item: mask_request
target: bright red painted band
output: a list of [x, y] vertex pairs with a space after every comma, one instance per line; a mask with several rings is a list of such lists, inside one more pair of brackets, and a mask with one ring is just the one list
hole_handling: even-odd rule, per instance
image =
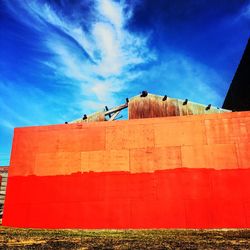
[[46, 177], [30, 176], [24, 177], [18, 176], [9, 177], [3, 225], [17, 227], [50, 228], [129, 228], [245, 228], [250, 227], [250, 169], [224, 170], [202, 169], [185, 169], [181, 169], [157, 171], [153, 173], [144, 173], [132, 174], [127, 172], [79, 173], [66, 176], [52, 176]]

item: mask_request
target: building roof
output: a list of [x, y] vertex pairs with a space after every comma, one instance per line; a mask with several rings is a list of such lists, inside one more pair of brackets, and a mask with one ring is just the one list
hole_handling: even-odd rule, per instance
[[223, 109], [213, 106], [210, 104], [205, 105], [189, 101], [188, 99], [182, 100], [184, 99], [171, 98], [166, 95], [162, 96], [158, 95], [150, 94], [146, 91], [142, 91], [142, 93], [129, 99], [127, 97], [125, 103], [109, 110], [106, 106], [104, 110], [87, 115], [85, 115], [81, 118], [79, 118], [68, 123], [90, 122], [95, 121], [111, 121], [116, 120], [121, 110], [128, 108], [128, 119], [136, 119], [145, 118], [160, 117], [177, 116], [194, 115], [215, 113], [219, 113], [230, 112], [230, 110]]

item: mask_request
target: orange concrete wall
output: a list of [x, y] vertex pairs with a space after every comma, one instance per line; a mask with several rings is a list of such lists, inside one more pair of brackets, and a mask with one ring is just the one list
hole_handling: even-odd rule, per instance
[[[231, 113], [178, 117], [141, 119], [137, 120], [75, 124], [20, 128], [15, 129], [3, 223], [9, 226], [57, 228], [179, 228], [250, 227], [250, 185], [248, 181], [250, 177], [250, 112]], [[181, 221], [175, 220], [178, 215]]]
[[181, 117], [156, 118], [111, 122], [101, 122], [89, 124], [71, 124], [50, 126], [19, 128], [15, 129], [11, 161], [9, 173], [10, 176], [19, 176], [36, 175], [40, 176], [55, 175], [65, 175], [78, 172], [128, 171], [132, 173], [149, 172], [162, 169], [187, 168], [204, 168], [227, 169], [250, 168], [250, 112], [229, 113]]

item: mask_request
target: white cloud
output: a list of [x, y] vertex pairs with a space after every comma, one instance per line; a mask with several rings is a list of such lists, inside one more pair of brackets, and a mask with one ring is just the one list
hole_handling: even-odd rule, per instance
[[100, 56], [100, 60], [96, 66], [96, 73], [104, 77], [108, 77], [113, 75], [117, 75], [121, 73], [123, 64], [124, 63], [122, 60], [123, 52], [120, 45], [121, 45], [121, 41], [119, 41], [117, 36], [112, 27], [108, 24], [102, 23], [100, 22], [95, 24], [93, 30], [93, 34], [98, 52]]
[[[137, 73], [130, 72], [130, 69], [139, 64], [150, 62], [155, 59], [154, 54], [147, 49], [147, 38], [130, 33], [125, 27], [132, 14], [132, 10], [129, 10], [123, 1], [119, 3], [111, 0], [96, 0], [93, 12], [94, 17], [92, 21], [82, 19], [87, 25], [89, 31], [83, 29], [79, 22], [69, 20], [61, 11], [60, 13], [47, 4], [42, 4], [32, 0], [22, 2], [22, 6], [35, 22], [25, 21], [29, 25], [43, 33], [45, 36], [45, 45], [56, 56], [53, 61], [43, 63], [51, 67], [59, 74], [68, 77], [71, 84], [79, 87], [80, 91], [79, 96], [85, 99], [87, 104], [95, 100], [97, 105], [89, 105], [89, 109], [94, 112], [93, 107], [99, 106], [112, 105], [116, 104], [115, 94], [126, 88], [127, 80], [123, 76], [130, 74], [129, 79], [137, 78]], [[72, 39], [70, 41], [66, 36], [49, 29], [46, 25], [47, 22]]]
[[[225, 81], [216, 73], [216, 71], [207, 66], [196, 61], [189, 57], [176, 53], [170, 52], [162, 64], [156, 65], [149, 70], [143, 74], [145, 79], [150, 82], [159, 84], [155, 88], [159, 87], [162, 91], [161, 94], [166, 94], [171, 97], [179, 98], [183, 99], [187, 98], [192, 101], [204, 104], [210, 103], [216, 106], [221, 106], [223, 98], [218, 92], [218, 88], [226, 85]], [[160, 81], [159, 76], [161, 76]]]
[[[177, 97], [184, 96], [195, 101], [206, 102], [210, 101], [215, 104], [219, 103], [222, 98], [219, 95], [216, 90], [211, 88], [215, 83], [224, 84], [222, 80], [214, 70], [180, 54], [163, 51], [167, 56], [163, 64], [156, 64], [145, 72], [141, 70], [133, 71], [134, 67], [145, 63], [157, 61], [157, 54], [149, 50], [147, 44], [148, 38], [145, 34], [142, 36], [130, 32], [125, 28], [133, 13], [123, 1], [119, 2], [108, 0], [96, 0], [92, 13], [92, 18], [86, 21], [84, 16], [79, 20], [70, 20], [63, 14], [62, 10], [59, 11], [47, 4], [43, 4], [33, 0], [21, 2], [22, 6], [30, 16], [33, 21], [29, 19], [24, 19], [25, 22], [43, 34], [45, 47], [55, 55], [50, 61], [42, 62], [55, 70], [55, 75], [61, 78], [66, 77], [62, 84], [70, 85], [78, 89], [78, 96], [76, 102], [83, 107], [84, 112], [91, 112], [106, 106], [104, 105], [112, 106], [116, 105], [116, 94], [129, 87], [135, 79], [144, 83], [145, 79], [150, 82], [160, 82], [162, 89], [167, 89]], [[54, 27], [61, 32], [56, 32], [49, 27]], [[200, 100], [197, 96], [203, 97]], [[83, 29], [82, 23], [85, 24]], [[19, 18], [23, 18], [22, 14]]]
[[101, 15], [104, 19], [104, 21], [108, 21], [109, 22], [117, 28], [115, 29], [122, 29], [124, 22], [126, 19], [126, 18], [123, 11], [123, 5], [116, 2], [113, 2], [109, 0], [98, 0], [97, 3], [97, 10]]

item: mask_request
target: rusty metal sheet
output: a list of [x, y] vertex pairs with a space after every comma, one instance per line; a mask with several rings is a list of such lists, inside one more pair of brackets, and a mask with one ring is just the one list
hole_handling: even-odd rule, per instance
[[94, 122], [105, 121], [105, 112], [103, 111], [99, 111], [94, 113], [93, 113], [87, 116], [87, 118], [85, 119], [82, 118], [74, 120], [68, 123], [75, 123], [90, 122]]
[[164, 96], [149, 94], [145, 91], [144, 95], [139, 95], [126, 100], [126, 103], [108, 110], [99, 111], [88, 115], [83, 115], [85, 117], [74, 120], [68, 123], [77, 123], [88, 122], [105, 121], [109, 120], [111, 121], [115, 120], [116, 115], [122, 110], [128, 107], [128, 115], [129, 119], [148, 118], [161, 117], [176, 116], [197, 115], [202, 114], [223, 113], [231, 111], [222, 109], [210, 105], [204, 105], [188, 101], [187, 99], [185, 100]]
[[197, 115], [202, 114], [219, 113], [230, 112], [227, 110], [219, 109], [219, 108], [211, 106], [208, 109], [208, 106], [188, 101], [185, 104], [185, 101], [180, 99], [166, 97], [168, 98], [164, 101], [163, 96], [148, 94], [146, 97], [136, 96], [130, 99], [128, 106], [129, 110], [129, 119], [148, 118], [159, 117], [176, 116]]

